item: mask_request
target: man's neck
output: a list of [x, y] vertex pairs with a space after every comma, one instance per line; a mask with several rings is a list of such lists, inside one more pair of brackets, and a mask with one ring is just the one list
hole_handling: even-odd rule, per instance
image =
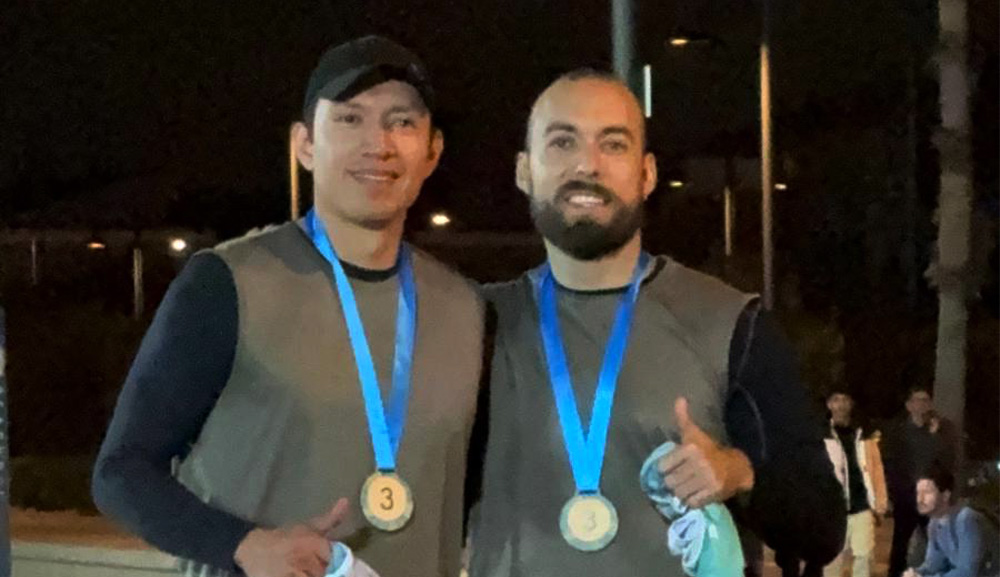
[[956, 513], [959, 508], [959, 504], [950, 504], [936, 511], [928, 516], [934, 519], [940, 519], [952, 516]]
[[927, 419], [918, 416], [911, 413], [910, 418], [911, 423], [918, 427], [924, 427], [927, 423]]
[[843, 428], [847, 428], [850, 427], [850, 420], [849, 418], [842, 421], [841, 421], [834, 419], [833, 422], [834, 426]]
[[596, 260], [581, 260], [571, 256], [546, 240], [545, 244], [548, 257], [555, 280], [561, 285], [572, 290], [589, 291], [620, 288], [629, 284], [641, 250], [641, 238], [638, 232], [629, 242], [616, 252]]
[[392, 268], [396, 262], [403, 231], [404, 218], [400, 218], [383, 227], [371, 228], [340, 218], [335, 214], [316, 208], [328, 237], [339, 259], [360, 268], [372, 270], [386, 270]]

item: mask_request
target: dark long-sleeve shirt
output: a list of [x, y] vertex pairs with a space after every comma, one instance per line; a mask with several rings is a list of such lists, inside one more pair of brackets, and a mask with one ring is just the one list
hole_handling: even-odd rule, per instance
[[[202, 502], [170, 473], [173, 461], [186, 455], [230, 377], [238, 338], [238, 296], [231, 271], [220, 257], [207, 253], [194, 256], [172, 284], [158, 310], [138, 352], [119, 397], [118, 404], [95, 465], [92, 491], [98, 509], [153, 545], [178, 556], [237, 572], [233, 557], [240, 542], [255, 524]], [[373, 281], [390, 278], [396, 270], [368, 271], [343, 263], [350, 277]]]
[[841, 488], [835, 477], [824, 446], [822, 425], [800, 381], [792, 348], [768, 312], [760, 312], [754, 321], [756, 304], [751, 304], [741, 315], [734, 332], [730, 353], [730, 397], [726, 407], [725, 424], [732, 443], [749, 457], [754, 467], [755, 485], [748, 497], [736, 499], [730, 505], [739, 521], [753, 529], [772, 548], [802, 559], [826, 564], [840, 552], [847, 527]]
[[925, 473], [932, 463], [938, 462], [946, 469], [953, 470], [956, 444], [952, 424], [942, 418], [939, 429], [935, 432], [931, 432], [929, 423], [918, 427], [908, 415], [894, 422], [887, 431], [884, 458], [889, 492], [896, 508], [908, 508], [915, 511], [915, 486], [920, 474]]
[[236, 571], [233, 555], [240, 542], [255, 524], [205, 504], [171, 475], [172, 460], [187, 453], [230, 376], [236, 346], [238, 325], [237, 293], [231, 272], [220, 257], [206, 254], [194, 256], [169, 289], [141, 345], [125, 383], [94, 469], [93, 495], [100, 510], [155, 546], [186, 558], [202, 560], [220, 568]]

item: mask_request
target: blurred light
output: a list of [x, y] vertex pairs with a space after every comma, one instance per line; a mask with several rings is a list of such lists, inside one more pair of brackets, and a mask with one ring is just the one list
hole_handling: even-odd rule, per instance
[[184, 239], [180, 238], [175, 238], [170, 241], [170, 248], [175, 252], [179, 253], [184, 251], [188, 248], [188, 244]]
[[646, 64], [643, 68], [644, 93], [645, 117], [650, 118], [652, 114], [652, 76], [651, 65]]
[[787, 190], [788, 186], [784, 183], [776, 183], [774, 186], [775, 190], [782, 191]]
[[668, 183], [670, 188], [681, 188], [684, 186], [684, 182], [679, 180], [672, 180]]
[[681, 47], [685, 46], [690, 43], [690, 39], [685, 37], [675, 37], [668, 40], [670, 46]]
[[88, 249], [93, 250], [102, 250], [106, 249], [106, 245], [102, 242], [98, 241], [91, 241], [86, 245]]
[[448, 225], [451, 221], [450, 217], [443, 213], [436, 213], [431, 216], [431, 222], [433, 226], [439, 227], [443, 227]]

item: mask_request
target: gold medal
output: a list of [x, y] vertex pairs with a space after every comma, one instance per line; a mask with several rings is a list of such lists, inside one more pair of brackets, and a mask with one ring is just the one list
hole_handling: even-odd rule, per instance
[[618, 519], [616, 511], [611, 502], [599, 494], [578, 494], [569, 500], [563, 508], [560, 518], [560, 528], [565, 541], [576, 549], [583, 551], [596, 551], [604, 548], [613, 540], [617, 533], [618, 527]]
[[362, 510], [366, 518], [371, 525], [383, 531], [391, 532], [400, 530], [407, 524], [413, 514], [414, 504], [411, 491], [407, 483], [394, 472], [376, 472], [367, 478], [362, 488], [360, 498]]

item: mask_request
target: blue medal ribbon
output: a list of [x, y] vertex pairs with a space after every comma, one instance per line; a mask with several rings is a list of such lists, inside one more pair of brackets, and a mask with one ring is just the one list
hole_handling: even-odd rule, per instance
[[396, 457], [404, 429], [410, 389], [411, 373], [416, 327], [416, 292], [410, 252], [405, 244], [401, 244], [398, 258], [399, 290], [392, 383], [387, 412], [383, 404], [376, 371], [353, 290], [345, 271], [325, 231], [321, 221], [313, 208], [305, 218], [306, 232], [317, 250], [331, 265], [339, 298], [358, 372], [377, 469], [382, 472], [393, 472], [396, 468]]
[[537, 307], [539, 311], [541, 336], [564, 442], [577, 489], [580, 494], [598, 493], [617, 380], [623, 364], [636, 301], [644, 272], [651, 257], [644, 251], [639, 258], [627, 291], [621, 296], [605, 352], [593, 403], [588, 431], [584, 433], [569, 370], [558, 320], [555, 283], [550, 266], [546, 263], [535, 278]]

